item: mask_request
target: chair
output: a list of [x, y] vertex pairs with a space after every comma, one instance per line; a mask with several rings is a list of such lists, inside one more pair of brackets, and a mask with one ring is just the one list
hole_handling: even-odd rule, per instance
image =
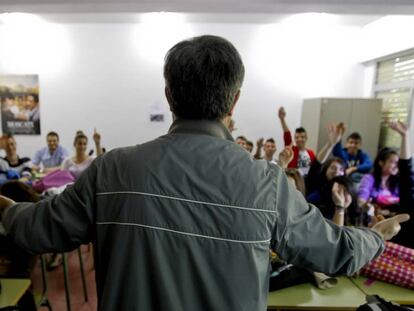
[[40, 255], [41, 270], [42, 278], [42, 291], [41, 295], [36, 295], [35, 293], [35, 300], [37, 308], [43, 307], [47, 307], [49, 311], [53, 311], [50, 303], [47, 297], [48, 284], [47, 279], [46, 262], [44, 256], [45, 255]]

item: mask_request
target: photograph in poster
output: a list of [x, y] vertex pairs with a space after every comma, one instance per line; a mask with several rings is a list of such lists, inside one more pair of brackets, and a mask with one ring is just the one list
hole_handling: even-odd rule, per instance
[[40, 135], [40, 113], [39, 90], [39, 80], [38, 75], [0, 75], [0, 94], [1, 112], [2, 132], [15, 135], [21, 134]]

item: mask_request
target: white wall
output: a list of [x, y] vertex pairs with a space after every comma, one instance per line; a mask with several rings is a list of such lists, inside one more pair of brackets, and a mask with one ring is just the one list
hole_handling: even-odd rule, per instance
[[[277, 117], [277, 109], [281, 104], [287, 108], [289, 125], [293, 128], [299, 125], [303, 98], [324, 96], [337, 97], [364, 97], [364, 67], [359, 64], [355, 41], [361, 28], [331, 24], [330, 20], [317, 22], [308, 18], [303, 20], [289, 20], [275, 25], [241, 24], [181, 24], [176, 27], [166, 24], [160, 27], [149, 24], [72, 24], [48, 25], [44, 34], [32, 27], [21, 30], [23, 37], [42, 44], [21, 44], [26, 40], [4, 39], [8, 31], [4, 25], [0, 27], [0, 42], [12, 42], [11, 46], [0, 45], [0, 73], [38, 73], [40, 77], [40, 88], [42, 136], [18, 136], [19, 154], [32, 155], [37, 148], [45, 143], [44, 135], [51, 130], [59, 131], [63, 145], [70, 148], [76, 130], [81, 129], [91, 134], [95, 126], [102, 134], [103, 145], [110, 148], [139, 143], [161, 135], [167, 131], [171, 119], [163, 93], [162, 56], [167, 48], [163, 42], [167, 42], [168, 46], [184, 37], [202, 34], [216, 34], [226, 37], [235, 44], [244, 59], [246, 70], [246, 76], [241, 98], [234, 116], [238, 130], [234, 136], [242, 134], [253, 140], [259, 137], [276, 137], [279, 147], [283, 143]], [[149, 123], [148, 113], [157, 109], [165, 112], [168, 117], [164, 124]]]

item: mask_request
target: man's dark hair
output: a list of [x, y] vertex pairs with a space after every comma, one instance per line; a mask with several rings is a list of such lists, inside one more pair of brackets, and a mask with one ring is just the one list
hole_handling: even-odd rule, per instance
[[238, 136], [236, 139], [236, 140], [240, 139], [246, 141], [247, 143], [247, 138], [244, 136]]
[[361, 135], [357, 132], [355, 132], [351, 133], [348, 137], [347, 140], [352, 139], [362, 141], [362, 139]]
[[305, 128], [303, 127], [298, 127], [297, 129], [296, 127], [295, 133], [305, 133], [306, 134], [307, 133]]
[[246, 143], [247, 145], [253, 147], [254, 145], [252, 141], [247, 140]]
[[168, 51], [165, 58], [164, 71], [168, 99], [171, 111], [177, 116], [188, 119], [200, 119], [217, 120], [222, 119], [230, 112], [236, 93], [241, 87], [244, 77], [244, 66], [241, 58], [235, 47], [227, 40], [218, 36], [204, 35], [179, 42]]
[[46, 137], [54, 136], [57, 137], [58, 141], [59, 140], [59, 136], [56, 132], [52, 131], [48, 133]]
[[270, 139], [267, 139], [265, 143], [269, 143], [268, 142], [275, 144], [275, 140], [272, 138], [268, 138]]
[[33, 93], [29, 93], [28, 95], [27, 93], [27, 97], [31, 96], [32, 98], [33, 96], [34, 102], [38, 103], [39, 102], [39, 98], [38, 94]]

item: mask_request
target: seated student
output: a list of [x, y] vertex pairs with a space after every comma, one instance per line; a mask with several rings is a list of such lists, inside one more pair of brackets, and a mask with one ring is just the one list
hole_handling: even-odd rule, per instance
[[[341, 138], [345, 130], [343, 123], [336, 124], [332, 123], [328, 125], [328, 141], [321, 149], [311, 167], [308, 175], [306, 179], [307, 201], [317, 206], [325, 217], [339, 223], [338, 218], [341, 213], [345, 224], [354, 224], [358, 225], [362, 224], [365, 220], [359, 210], [356, 193], [353, 187], [352, 182], [349, 178], [343, 178], [345, 167], [344, 161], [340, 158], [335, 157], [328, 160], [328, 158], [334, 146]], [[352, 198], [351, 202], [347, 202], [347, 206], [344, 206], [342, 200], [338, 200], [338, 192], [343, 193]]]
[[20, 158], [17, 153], [16, 149], [17, 145], [14, 137], [10, 135], [6, 135], [6, 143], [4, 148], [6, 153], [5, 157], [0, 158], [0, 180], [21, 179], [19, 178], [31, 179], [32, 164], [30, 158], [26, 157]]
[[[2, 264], [2, 268], [0, 273], [0, 277], [5, 278], [30, 278], [33, 269], [35, 264], [36, 257], [28, 253], [22, 249], [15, 243], [11, 237], [0, 233], [0, 256]], [[33, 190], [30, 186], [18, 181], [10, 181], [0, 186], [0, 194], [11, 198], [17, 202], [38, 202], [40, 199], [40, 195]], [[19, 310], [36, 310], [36, 308], [32, 292], [29, 289], [19, 302]]]
[[365, 152], [361, 150], [362, 139], [359, 133], [354, 132], [348, 136], [345, 147], [344, 149], [340, 140], [336, 145], [333, 150], [333, 155], [342, 159], [345, 161], [347, 167], [345, 173], [346, 175], [351, 177], [354, 182], [359, 183], [363, 175], [369, 172], [372, 167], [372, 162], [370, 156]]
[[[256, 152], [254, 156], [255, 159], [264, 159], [269, 162], [272, 163], [276, 164], [276, 162], [274, 158], [274, 154], [275, 154], [277, 150], [275, 140], [272, 138], [267, 139], [263, 145], [264, 138], [261, 138], [257, 141], [256, 148]], [[261, 149], [265, 150], [264, 151], [264, 155], [262, 158], [261, 153]]]
[[[74, 157], [69, 157], [62, 162], [62, 168], [69, 171], [73, 175], [76, 180], [86, 168], [91, 164], [95, 157], [87, 155], [87, 149], [88, 139], [86, 135], [81, 131], [77, 131], [74, 141], [75, 153]], [[98, 156], [102, 154], [101, 143], [101, 136], [95, 129], [93, 137], [95, 144], [96, 152]]]
[[287, 125], [285, 118], [286, 118], [286, 113], [284, 107], [279, 108], [279, 117], [282, 127], [284, 134], [284, 142], [285, 146], [291, 145], [294, 153], [294, 156], [288, 167], [291, 168], [297, 168], [303, 176], [307, 175], [309, 170], [312, 163], [315, 159], [315, 154], [313, 150], [306, 148], [307, 136], [306, 130], [302, 127], [296, 128], [294, 137], [295, 141], [295, 145], [292, 144], [292, 137], [290, 130]]
[[45, 174], [53, 171], [59, 169], [64, 159], [68, 157], [69, 155], [68, 151], [59, 144], [59, 135], [55, 132], [49, 132], [47, 135], [47, 146], [41, 149], [36, 152], [32, 161], [34, 165], [34, 169], [39, 170], [41, 165], [43, 167]]
[[[392, 122], [389, 127], [398, 133], [402, 136], [402, 142], [399, 155], [395, 150], [388, 148], [384, 148], [380, 150], [374, 162], [373, 172], [364, 176], [361, 181], [359, 189], [359, 202], [360, 206], [369, 206], [372, 204], [375, 208], [376, 214], [381, 214], [386, 216], [389, 214], [399, 213], [402, 211], [408, 212], [413, 218], [414, 214], [414, 169], [410, 146], [410, 133], [405, 124], [398, 122]], [[401, 243], [407, 246], [414, 247], [414, 243], [411, 232], [411, 238], [406, 237], [409, 235], [408, 225], [405, 225], [401, 231], [401, 236], [397, 238]]]

